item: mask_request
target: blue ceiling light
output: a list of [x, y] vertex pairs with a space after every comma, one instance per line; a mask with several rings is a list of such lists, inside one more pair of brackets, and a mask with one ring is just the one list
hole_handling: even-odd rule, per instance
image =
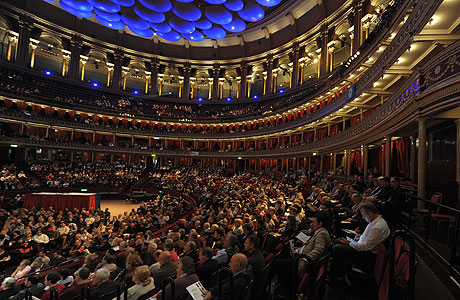
[[174, 2], [173, 5], [172, 10], [176, 16], [188, 21], [196, 21], [200, 19], [202, 15], [201, 11], [199, 8], [192, 4], [182, 3], [178, 2]]
[[200, 102], [202, 102], [203, 98], [201, 97], [199, 97], [198, 100]]
[[226, 102], [228, 102], [232, 101], [231, 100], [230, 96], [229, 98], [228, 96], [226, 100], [228, 101]]
[[109, 21], [98, 15], [96, 15], [96, 20], [97, 18], [98, 22], [107, 27], [113, 29], [118, 30], [122, 30], [125, 28], [125, 24], [123, 22], [119, 21]]
[[254, 94], [253, 99], [257, 99], [258, 97], [259, 96], [255, 95]]
[[69, 6], [77, 10], [84, 11], [92, 11], [94, 7], [85, 0], [61, 0], [61, 2], [63, 2]]
[[285, 92], [283, 91], [285, 90], [281, 89], [279, 91], [281, 94]]
[[148, 8], [149, 8], [158, 12], [168, 12], [172, 7], [172, 5], [170, 1], [168, 0], [139, 0], [139, 2]]
[[137, 4], [134, 8], [135, 13], [140, 17], [145, 20], [154, 23], [160, 23], [164, 22], [166, 18], [164, 14], [164, 13], [151, 10], [152, 9], [147, 8], [141, 4]]
[[141, 30], [134, 28], [128, 26], [129, 29], [135, 34], [139, 36], [149, 38], [154, 36], [154, 32], [149, 28], [145, 29], [146, 30]]
[[172, 28], [171, 27], [168, 23], [164, 22], [162, 23], [157, 24], [153, 23], [150, 23], [150, 27], [154, 29], [155, 31], [163, 33], [167, 33], [171, 32]]
[[207, 2], [211, 4], [216, 4], [214, 5], [222, 4], [226, 2], [226, 0], [204, 0]]
[[212, 26], [212, 22], [207, 19], [203, 16], [200, 20], [196, 21], [193, 22], [194, 26], [195, 26], [200, 29], [210, 29]]
[[194, 1], [195, 0], [175, 0], [178, 2], [186, 3], [190, 3]]
[[111, 13], [115, 13], [119, 12], [121, 8], [120, 5], [109, 0], [87, 0], [88, 2], [94, 6], [94, 7], [106, 12]]
[[207, 36], [212, 39], [220, 39], [225, 38], [226, 34], [226, 31], [219, 26], [215, 25], [212, 25], [214, 26], [210, 29], [203, 30], [203, 33]]
[[99, 85], [97, 82], [93, 82], [92, 85], [94, 87], [98, 87]]
[[44, 73], [46, 74], [44, 75], [51, 76], [52, 74], [52, 72], [48, 70], [47, 69]]
[[234, 17], [233, 21], [228, 24], [224, 25], [222, 25], [224, 29], [230, 32], [235, 33], [244, 31], [246, 28], [246, 23], [242, 20], [240, 18]]
[[136, 15], [128, 14], [122, 14], [121, 17], [122, 21], [131, 28], [141, 30], [145, 30], [149, 28], [150, 26], [150, 24], [148, 22], [141, 18]]
[[139, 93], [139, 91], [137, 90], [133, 90], [133, 94], [138, 95]]
[[240, 11], [244, 6], [244, 4], [242, 0], [229, 0], [224, 4], [226, 8], [232, 11]]
[[136, 0], [110, 0], [122, 6], [130, 7], [134, 5], [135, 1]]
[[203, 40], [204, 39], [204, 35], [199, 31], [194, 31], [194, 32], [190, 34], [182, 33], [182, 36], [186, 39], [195, 42], [199, 42]]
[[261, 20], [265, 16], [263, 8], [258, 5], [258, 4], [250, 2], [251, 3], [246, 3], [243, 8], [243, 9], [238, 12], [239, 16], [244, 20], [250, 22], [256, 22]]
[[195, 27], [192, 23], [181, 19], [177, 17], [171, 17], [169, 21], [169, 25], [175, 30], [181, 33], [191, 34], [192, 33], [195, 31]]
[[119, 14], [117, 13], [108, 13], [103, 11], [96, 8], [94, 8], [94, 13], [95, 11], [96, 15], [108, 21], [117, 22], [121, 20], [121, 18]]
[[257, 0], [255, 1], [261, 5], [268, 7], [272, 7], [277, 5], [283, 0]]
[[205, 14], [208, 19], [212, 22], [221, 25], [230, 23], [233, 19], [233, 15], [225, 8], [221, 6], [207, 6], [205, 10]]
[[61, 7], [69, 13], [75, 16], [82, 18], [91, 18], [93, 15], [92, 11], [82, 11], [74, 8], [66, 4], [65, 2], [61, 1], [59, 3]]
[[181, 35], [177, 32], [173, 30], [167, 33], [159, 32], [158, 31], [158, 36], [159, 36], [164, 39], [170, 41], [179, 41], [181, 39]]

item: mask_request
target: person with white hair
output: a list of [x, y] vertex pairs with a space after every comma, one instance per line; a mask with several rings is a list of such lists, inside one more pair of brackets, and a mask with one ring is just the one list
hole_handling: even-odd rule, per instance
[[16, 279], [13, 277], [6, 277], [3, 281], [1, 285], [2, 291], [0, 291], [0, 299], [7, 299], [10, 297], [15, 295], [19, 292], [20, 288], [19, 285], [17, 288], [16, 285]]
[[105, 268], [101, 268], [96, 271], [92, 282], [94, 286], [95, 287], [93, 291], [91, 291], [90, 296], [91, 299], [97, 299], [102, 296], [112, 293], [112, 292], [117, 290], [118, 283], [111, 281], [109, 281], [110, 276], [110, 272], [106, 269]]

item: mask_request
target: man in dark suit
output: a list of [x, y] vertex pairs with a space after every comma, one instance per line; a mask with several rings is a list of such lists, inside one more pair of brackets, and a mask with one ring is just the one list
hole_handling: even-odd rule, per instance
[[150, 269], [152, 274], [153, 279], [154, 277], [155, 286], [160, 286], [164, 279], [175, 276], [176, 274], [176, 270], [177, 264], [171, 261], [171, 255], [169, 251], [163, 251], [160, 255], [158, 260], [160, 265], [160, 269]]
[[[186, 289], [189, 286], [199, 281], [199, 277], [195, 274], [195, 264], [192, 258], [186, 256], [179, 259], [177, 267], [177, 277], [174, 281], [175, 285], [174, 288], [174, 299], [181, 299], [181, 297], [188, 293]], [[170, 294], [171, 296], [171, 283], [166, 288], [165, 292], [167, 300], [172, 300]], [[158, 299], [162, 299], [162, 292], [159, 292], [154, 298]]]
[[44, 284], [38, 281], [40, 281], [40, 280], [37, 274], [31, 274], [27, 276], [27, 281], [26, 279], [25, 286], [27, 288], [24, 288], [17, 294], [8, 299], [11, 300], [21, 300], [25, 299], [26, 293], [28, 289], [33, 296], [37, 296], [39, 295], [43, 292], [44, 288]]
[[[243, 299], [245, 289], [249, 283], [251, 279], [251, 275], [247, 271], [248, 258], [242, 253], [238, 253], [233, 255], [230, 261], [229, 266], [232, 272], [233, 276], [233, 290], [230, 289], [230, 282], [228, 281], [222, 285], [222, 300], [239, 299]], [[203, 291], [204, 300], [212, 299], [213, 300], [217, 299], [217, 287], [213, 287], [208, 291]], [[231, 297], [231, 290], [233, 297]]]
[[208, 247], [204, 247], [206, 248], [203, 248], [199, 256], [200, 263], [196, 271], [196, 273], [198, 276], [201, 282], [205, 288], [209, 288], [212, 286], [209, 286], [211, 277], [218, 269], [219, 267], [218, 263], [216, 260], [212, 259], [213, 253], [212, 249]]
[[19, 292], [20, 288], [19, 286], [17, 287], [15, 286], [16, 282], [16, 279], [13, 277], [8, 277], [4, 279], [1, 285], [2, 291], [0, 291], [0, 299], [7, 299], [12, 296], [17, 294]]
[[64, 290], [61, 295], [58, 296], [62, 299], [68, 299], [81, 295], [81, 289], [86, 287], [89, 283], [90, 270], [85, 267], [81, 267], [75, 274], [75, 278], [72, 282], [70, 287]]
[[92, 282], [95, 287], [93, 291], [91, 292], [90, 293], [90, 299], [97, 299], [103, 296], [111, 293], [117, 290], [118, 283], [111, 281], [109, 281], [110, 276], [110, 272], [106, 269], [102, 268], [96, 271]]
[[260, 242], [258, 237], [255, 235], [249, 235], [246, 239], [244, 245], [246, 256], [247, 254], [248, 264], [251, 266], [252, 274], [256, 276], [260, 274], [265, 266], [265, 260], [262, 253], [258, 247]]
[[381, 213], [385, 219], [391, 223], [396, 222], [402, 209], [403, 196], [401, 194], [403, 191], [400, 185], [400, 179], [396, 177], [392, 177], [390, 180], [391, 194], [387, 199], [382, 199], [378, 201], [378, 208]]
[[184, 255], [182, 256], [186, 256], [191, 257], [195, 264], [199, 262], [199, 255], [196, 249], [196, 243], [193, 241], [188, 241], [184, 248]]

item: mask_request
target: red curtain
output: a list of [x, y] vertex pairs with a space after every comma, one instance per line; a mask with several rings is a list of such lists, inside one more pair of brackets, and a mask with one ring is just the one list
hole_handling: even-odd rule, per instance
[[403, 139], [399, 139], [392, 142], [392, 153], [393, 161], [394, 161], [397, 168], [398, 174], [407, 178], [410, 176], [410, 171], [409, 162], [410, 160], [409, 155], [409, 151], [410, 147], [409, 140], [408, 138], [401, 138]]

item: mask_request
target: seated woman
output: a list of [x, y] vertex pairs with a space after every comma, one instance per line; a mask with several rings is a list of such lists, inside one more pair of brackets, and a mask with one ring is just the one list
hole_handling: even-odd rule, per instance
[[[140, 296], [145, 294], [155, 289], [154, 279], [150, 275], [150, 271], [148, 266], [144, 265], [136, 268], [133, 275], [132, 279], [135, 285], [131, 287], [127, 290], [127, 300], [137, 300]], [[119, 299], [124, 299], [123, 293]]]
[[11, 276], [17, 279], [21, 278], [25, 276], [30, 272], [31, 268], [30, 264], [30, 260], [24, 259], [26, 260], [22, 260], [20, 264], [12, 274]]

